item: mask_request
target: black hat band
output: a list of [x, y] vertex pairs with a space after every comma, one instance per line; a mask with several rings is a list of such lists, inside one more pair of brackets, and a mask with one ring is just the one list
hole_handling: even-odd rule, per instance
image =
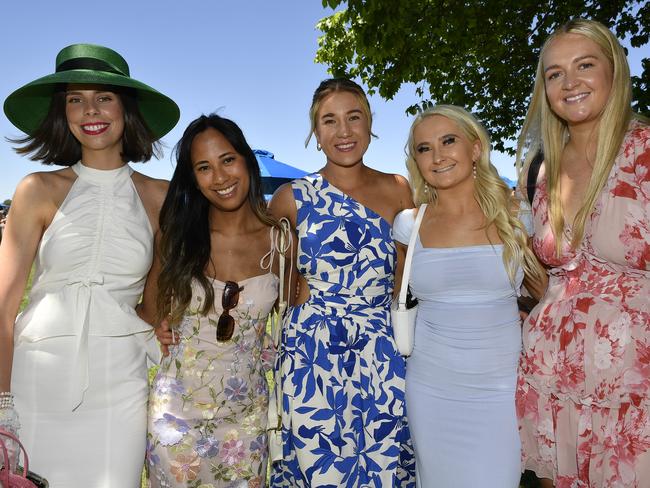
[[60, 72], [81, 69], [108, 72], [124, 76], [129, 76], [129, 73], [124, 73], [104, 61], [93, 58], [75, 58], [66, 61], [58, 65], [55, 72]]

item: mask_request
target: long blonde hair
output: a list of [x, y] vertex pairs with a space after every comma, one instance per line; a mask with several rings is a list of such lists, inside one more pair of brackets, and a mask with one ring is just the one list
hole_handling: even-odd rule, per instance
[[504, 246], [503, 257], [504, 265], [512, 284], [515, 284], [517, 271], [520, 266], [526, 275], [537, 280], [543, 278], [544, 272], [539, 263], [527, 244], [527, 231], [515, 213], [519, 203], [509, 187], [500, 178], [496, 169], [490, 162], [490, 140], [486, 130], [472, 114], [460, 107], [449, 105], [438, 105], [421, 112], [414, 120], [410, 129], [406, 148], [407, 156], [406, 164], [414, 194], [414, 201], [417, 206], [425, 202], [435, 206], [437, 199], [437, 194], [434, 188], [428, 186], [425, 192], [425, 182], [415, 159], [414, 130], [425, 118], [437, 115], [445, 117], [455, 123], [471, 143], [480, 142], [481, 152], [476, 164], [476, 177], [474, 181], [474, 196], [485, 217], [485, 230], [494, 225]]
[[583, 238], [586, 221], [593, 210], [597, 198], [606, 183], [632, 117], [636, 117], [631, 108], [632, 89], [629, 67], [625, 53], [617, 38], [602, 24], [593, 20], [575, 19], [563, 25], [550, 35], [542, 47], [537, 67], [534, 87], [528, 111], [518, 141], [516, 157], [516, 165], [519, 172], [521, 185], [531, 161], [539, 151], [543, 151], [549, 198], [549, 209], [551, 228], [556, 240], [556, 255], [560, 255], [565, 220], [562, 211], [559, 185], [561, 156], [569, 137], [567, 124], [552, 111], [546, 96], [543, 57], [550, 44], [561, 35], [570, 34], [582, 35], [597, 44], [609, 62], [613, 70], [612, 87], [606, 104], [602, 111], [598, 125], [596, 153], [592, 174], [581, 206], [573, 222], [571, 246], [577, 249]]

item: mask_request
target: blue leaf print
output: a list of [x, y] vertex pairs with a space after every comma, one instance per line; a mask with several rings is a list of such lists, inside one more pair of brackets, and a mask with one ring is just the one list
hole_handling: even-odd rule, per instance
[[271, 487], [375, 487], [414, 486], [414, 461], [407, 427], [403, 433], [405, 360], [397, 353], [388, 321], [396, 254], [390, 224], [374, 212], [343, 193], [317, 174], [296, 180], [292, 183], [297, 211], [297, 269], [307, 280], [310, 296], [305, 304], [295, 307], [284, 323], [282, 351], [277, 357], [277, 366], [283, 381], [283, 440], [285, 447], [285, 459], [273, 464]]

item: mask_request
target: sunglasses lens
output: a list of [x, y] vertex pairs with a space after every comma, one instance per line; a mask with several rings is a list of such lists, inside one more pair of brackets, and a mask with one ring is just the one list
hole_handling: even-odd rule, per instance
[[233, 317], [224, 312], [219, 318], [217, 325], [217, 330], [216, 335], [217, 341], [227, 341], [231, 339], [234, 331], [234, 327], [235, 323]]
[[232, 309], [237, 305], [239, 297], [240, 288], [238, 284], [231, 281], [227, 281], [224, 288], [222, 299], [222, 306], [224, 309]]

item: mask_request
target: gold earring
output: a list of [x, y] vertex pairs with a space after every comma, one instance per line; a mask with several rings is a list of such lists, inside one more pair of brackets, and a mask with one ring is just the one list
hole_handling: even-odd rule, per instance
[[476, 179], [477, 177], [477, 170], [476, 163], [477, 162], [473, 161], [473, 178]]

